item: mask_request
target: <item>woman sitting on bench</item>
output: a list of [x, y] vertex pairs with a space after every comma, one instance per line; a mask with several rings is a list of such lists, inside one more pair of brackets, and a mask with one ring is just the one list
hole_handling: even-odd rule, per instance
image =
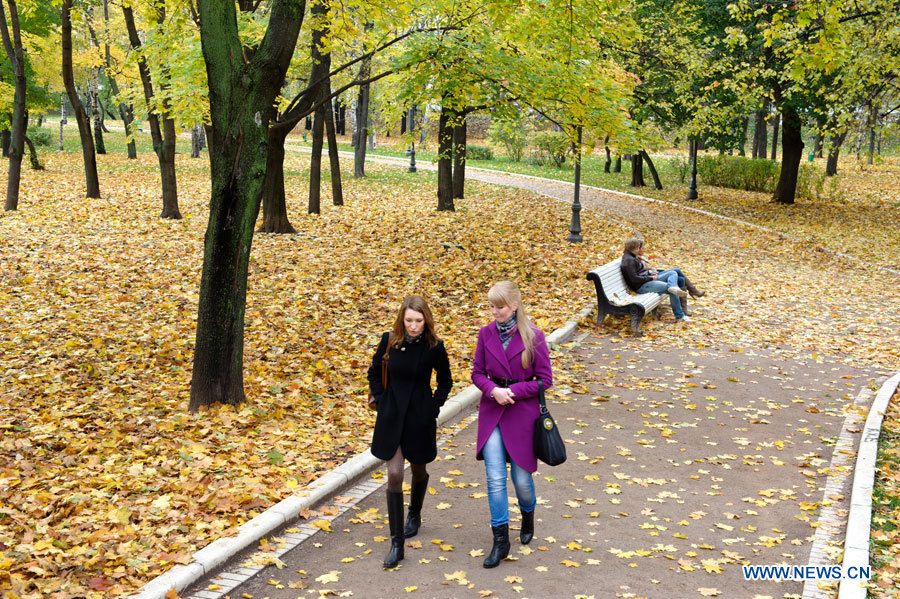
[[677, 322], [689, 322], [687, 300], [688, 292], [694, 297], [702, 297], [706, 293], [697, 289], [689, 280], [679, 268], [657, 271], [648, 267], [643, 258], [643, 253], [644, 240], [639, 237], [632, 237], [625, 242], [621, 265], [622, 274], [628, 287], [639, 294], [652, 292], [661, 294], [668, 293], [670, 297], [670, 303]]

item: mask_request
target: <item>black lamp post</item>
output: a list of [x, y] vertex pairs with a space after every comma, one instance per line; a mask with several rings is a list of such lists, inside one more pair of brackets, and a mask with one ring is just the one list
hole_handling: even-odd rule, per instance
[[693, 200], [698, 199], [697, 182], [697, 164], [698, 142], [694, 137], [690, 139], [689, 151], [691, 162], [691, 179], [687, 197], [688, 200]]
[[582, 207], [580, 201], [581, 156], [582, 134], [582, 127], [580, 124], [577, 128], [577, 144], [575, 148], [575, 172], [574, 197], [572, 207], [572, 214], [570, 226], [570, 233], [567, 240], [572, 243], [577, 243], [583, 241], [581, 233], [580, 212]]
[[[410, 162], [408, 172], [414, 173], [417, 172], [415, 158], [415, 141], [413, 136], [409, 153], [410, 157]], [[416, 107], [413, 105], [408, 112], [408, 118], [407, 129], [411, 135], [414, 129]]]

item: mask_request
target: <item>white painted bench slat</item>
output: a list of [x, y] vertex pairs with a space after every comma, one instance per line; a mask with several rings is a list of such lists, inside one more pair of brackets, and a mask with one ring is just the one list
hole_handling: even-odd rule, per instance
[[[601, 305], [599, 323], [604, 315], [603, 302], [599, 294], [602, 293], [610, 306], [617, 308], [626, 308], [631, 305], [637, 304], [643, 308], [645, 314], [655, 309], [663, 299], [663, 295], [655, 293], [633, 294], [627, 287], [620, 267], [621, 259], [617, 259], [593, 270], [588, 273], [588, 279], [593, 280], [598, 287], [598, 301]], [[640, 313], [634, 313], [632, 319], [640, 320]], [[635, 329], [636, 325], [633, 320], [632, 329], [640, 335], [639, 328]]]

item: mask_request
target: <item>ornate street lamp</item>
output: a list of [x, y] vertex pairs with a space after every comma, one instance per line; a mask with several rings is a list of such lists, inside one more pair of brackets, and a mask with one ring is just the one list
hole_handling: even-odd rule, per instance
[[697, 182], [697, 164], [698, 142], [693, 136], [690, 140], [689, 151], [691, 163], [691, 179], [687, 197], [688, 200], [694, 200], [698, 199]]
[[575, 172], [574, 197], [572, 207], [572, 215], [570, 225], [570, 233], [567, 240], [572, 243], [578, 243], [584, 241], [581, 233], [580, 212], [582, 207], [580, 201], [581, 156], [582, 134], [582, 125], [577, 125], [577, 145], [573, 148], [575, 151]]

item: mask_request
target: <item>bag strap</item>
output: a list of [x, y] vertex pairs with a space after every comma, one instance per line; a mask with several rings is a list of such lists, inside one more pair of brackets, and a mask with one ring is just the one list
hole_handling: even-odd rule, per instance
[[544, 386], [542, 379], [538, 377], [537, 379], [538, 387], [538, 398], [540, 406], [540, 412], [543, 416], [549, 414], [546, 404]]
[[386, 345], [382, 360], [382, 370], [381, 374], [382, 386], [386, 392], [388, 385], [388, 374], [389, 358], [391, 346], [391, 339], [392, 335], [389, 331]]

